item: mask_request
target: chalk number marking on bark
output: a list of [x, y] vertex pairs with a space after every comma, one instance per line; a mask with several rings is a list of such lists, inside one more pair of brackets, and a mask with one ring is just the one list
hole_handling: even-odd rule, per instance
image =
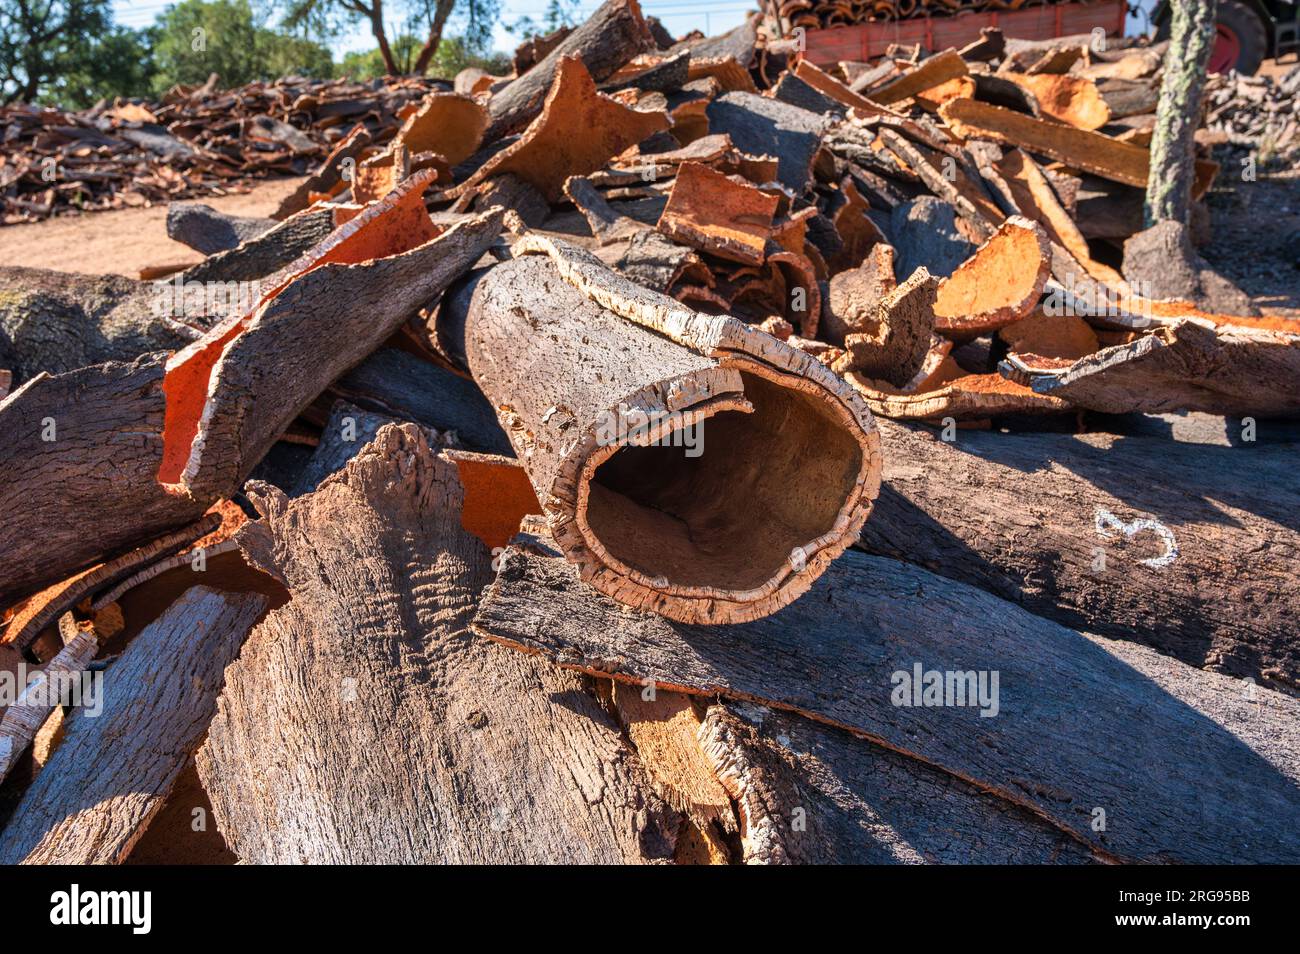
[[1104, 507], [1096, 507], [1095, 524], [1096, 532], [1104, 538], [1112, 538], [1115, 531], [1120, 531], [1127, 537], [1131, 538], [1141, 531], [1148, 530], [1160, 537], [1165, 547], [1165, 552], [1160, 556], [1143, 559], [1138, 562], [1153, 568], [1162, 568], [1173, 563], [1178, 555], [1178, 546], [1173, 532], [1156, 520], [1148, 518], [1141, 518], [1128, 523], [1122, 521]]

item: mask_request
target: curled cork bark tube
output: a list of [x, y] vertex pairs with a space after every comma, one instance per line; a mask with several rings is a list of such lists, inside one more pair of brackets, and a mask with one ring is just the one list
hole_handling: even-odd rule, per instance
[[589, 253], [552, 238], [527, 234], [514, 245], [515, 259], [492, 269], [478, 285], [465, 318], [465, 352], [471, 372], [494, 404], [547, 516], [553, 537], [589, 583], [624, 604], [688, 623], [733, 623], [764, 617], [795, 600], [856, 537], [879, 490], [881, 464], [879, 438], [869, 410], [848, 385], [811, 357], [731, 317], [702, 315], [616, 275]]

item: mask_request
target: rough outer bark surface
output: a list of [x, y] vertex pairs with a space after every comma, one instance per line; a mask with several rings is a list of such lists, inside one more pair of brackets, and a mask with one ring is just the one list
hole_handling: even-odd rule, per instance
[[168, 205], [166, 224], [168, 237], [207, 255], [232, 249], [244, 242], [258, 237], [276, 225], [276, 220], [235, 216], [219, 212], [206, 204], [195, 202], [175, 202]]
[[488, 142], [524, 128], [539, 112], [561, 62], [565, 57], [576, 56], [582, 60], [587, 70], [597, 82], [603, 81], [640, 52], [654, 49], [654, 42], [644, 21], [637, 0], [607, 0], [588, 20], [569, 35], [539, 63], [493, 96], [489, 104], [490, 121], [483, 138]]
[[221, 832], [240, 859], [250, 863], [629, 863], [671, 858], [678, 817], [654, 795], [640, 762], [580, 679], [466, 632], [479, 590], [491, 576], [491, 553], [460, 526], [461, 489], [455, 465], [435, 455], [415, 426], [384, 427], [373, 443], [314, 493], [291, 502], [270, 487], [253, 494], [265, 518], [241, 531], [238, 539], [251, 561], [284, 581], [293, 598], [256, 628], [228, 680], [197, 764]]
[[1163, 220], [1188, 224], [1195, 173], [1195, 132], [1201, 121], [1203, 96], [1208, 61], [1216, 36], [1216, 0], [1185, 0], [1170, 5], [1170, 45], [1164, 60], [1162, 80], [1150, 150], [1151, 159], [1144, 211], [1147, 226]]
[[951, 205], [931, 196], [922, 195], [894, 209], [891, 217], [889, 235], [896, 252], [895, 262], [896, 276], [899, 281], [906, 280], [918, 267], [924, 267], [934, 276], [941, 279], [950, 275], [975, 252], [977, 247], [964, 238], [956, 229], [956, 212]]
[[747, 92], [730, 92], [710, 102], [707, 112], [710, 133], [727, 133], [736, 149], [753, 156], [775, 156], [778, 161], [778, 180], [798, 194], [804, 194], [811, 180], [813, 163], [825, 132], [832, 122], [828, 118], [783, 102]]
[[1064, 371], [1031, 377], [1030, 384], [1037, 393], [1065, 399], [1078, 406], [1107, 413], [1154, 412], [1185, 410], [1227, 415], [1300, 417], [1300, 335], [1225, 325], [1210, 328], [1197, 320], [1176, 320], [1127, 344], [1116, 345], [1081, 358]]
[[882, 379], [898, 387], [905, 386], [922, 368], [929, 350], [935, 319], [935, 301], [939, 284], [922, 266], [904, 282], [886, 293], [877, 310], [874, 327], [860, 332], [851, 332], [845, 336], [845, 343], [853, 368], [870, 377]]
[[[1300, 853], [1300, 701], [1259, 687], [1244, 695], [1239, 680], [1193, 669], [1143, 648], [1086, 636], [1030, 614], [987, 593], [893, 560], [849, 552], [819, 579], [809, 594], [777, 615], [740, 626], [686, 626], [649, 613], [630, 613], [584, 584], [564, 561], [511, 548], [473, 622], [475, 631], [577, 670], [709, 696], [717, 695], [789, 710], [848, 731], [937, 768], [1028, 810], [1106, 859], [1159, 863], [1294, 862]], [[943, 673], [999, 673], [998, 711], [988, 718], [977, 705], [898, 705], [899, 676], [918, 668]], [[1106, 811], [1106, 829], [1094, 831], [1094, 808]]]
[[717, 702], [709, 706], [699, 733], [700, 744], [742, 814], [744, 862], [754, 864], [1082, 864], [1093, 860], [1089, 850], [1036, 815], [931, 766], [845, 732], [793, 714], [750, 703]]
[[[1016, 435], [962, 431], [954, 444], [937, 440], [926, 430], [880, 421], [888, 456], [880, 500], [862, 535], [861, 546], [873, 552], [908, 560], [949, 578], [976, 585], [1062, 624], [1113, 637], [1136, 640], [1193, 665], [1266, 682], [1293, 692], [1300, 690], [1300, 650], [1294, 638], [1293, 608], [1300, 599], [1300, 536], [1293, 517], [1300, 505], [1292, 445], [1247, 444], [1237, 448], [1200, 446], [1153, 438], [1044, 434]], [[1098, 513], [1108, 512], [1126, 525], [1150, 517], [1172, 532], [1178, 555], [1167, 565], [1153, 567], [1140, 561], [1160, 558], [1167, 549], [1156, 530], [1098, 532]]]
[[293, 262], [318, 243], [327, 237], [334, 227], [334, 211], [329, 209], [318, 209], [295, 214], [255, 237], [247, 239], [235, 247], [210, 255], [205, 261], [186, 270], [182, 275], [184, 282], [233, 281], [256, 281], [267, 278]]
[[509, 440], [499, 424], [492, 406], [473, 381], [403, 351], [385, 347], [371, 355], [333, 384], [331, 390], [359, 406], [443, 431], [455, 432], [457, 445], [471, 450], [508, 455], [514, 454]]
[[[6, 515], [0, 526], [0, 605], [8, 605], [18, 598], [198, 518], [212, 500], [175, 498], [165, 493], [155, 478], [162, 456], [164, 354], [150, 354], [129, 363], [111, 362], [55, 376], [40, 375], [0, 403], [0, 433], [7, 437], [0, 445], [0, 511]], [[54, 440], [43, 440], [51, 418]]]
[[130, 361], [147, 352], [179, 348], [200, 336], [200, 332], [156, 309], [157, 294], [153, 285], [114, 275], [91, 276], [29, 268], [0, 267], [0, 366], [13, 373], [12, 387], [21, 385], [40, 373], [59, 374], [106, 361]]
[[411, 251], [358, 264], [323, 264], [299, 276], [261, 307], [244, 329], [226, 345], [212, 370], [202, 417], [180, 482], [186, 494], [202, 497], [226, 496], [238, 487], [296, 416], [338, 376], [368, 355], [421, 307], [432, 300], [481, 256], [500, 231], [501, 212], [492, 211], [460, 224]]
[[[818, 361], [732, 318], [702, 315], [616, 275], [588, 253], [559, 241], [532, 235], [515, 244], [516, 260], [496, 267], [479, 283], [470, 308], [465, 334], [470, 369], [494, 405], [531, 479], [557, 540], [594, 586], [627, 604], [694, 621], [734, 621], [768, 614], [796, 598], [840, 551], [870, 513], [878, 452], [869, 415], [852, 390]], [[596, 472], [617, 453], [630, 462], [650, 439], [704, 419], [717, 449], [701, 454], [695, 468], [672, 446], [634, 472]], [[756, 523], [741, 512], [761, 498], [768, 518]], [[763, 455], [763, 469], [744, 463]]]
[[92, 719], [80, 711], [68, 726], [66, 738], [24, 796], [0, 840], [0, 863], [104, 864], [121, 862], [158, 810], [201, 739], [214, 710], [226, 666], [237, 657], [242, 641], [266, 605], [265, 597], [255, 594], [224, 594], [199, 585], [191, 589], [139, 635], [103, 676], [103, 713]]

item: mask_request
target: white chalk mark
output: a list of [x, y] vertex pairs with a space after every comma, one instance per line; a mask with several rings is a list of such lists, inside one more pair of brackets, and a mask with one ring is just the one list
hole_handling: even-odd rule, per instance
[[1108, 510], [1100, 506], [1096, 508], [1095, 527], [1098, 534], [1104, 538], [1111, 538], [1114, 531], [1121, 531], [1126, 537], [1131, 538], [1141, 531], [1151, 531], [1160, 537], [1165, 547], [1165, 552], [1160, 556], [1143, 559], [1137, 562], [1158, 569], [1172, 564], [1178, 555], [1178, 546], [1173, 532], [1156, 520], [1149, 518], [1141, 518], [1128, 523], [1123, 522]]

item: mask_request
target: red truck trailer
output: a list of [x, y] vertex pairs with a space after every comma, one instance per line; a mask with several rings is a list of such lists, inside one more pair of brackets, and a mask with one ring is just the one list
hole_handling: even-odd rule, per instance
[[1044, 40], [1062, 36], [1090, 33], [1098, 27], [1111, 36], [1123, 34], [1127, 7], [1125, 0], [1103, 0], [1099, 2], [1062, 3], [1017, 10], [967, 11], [943, 17], [918, 16], [806, 31], [804, 38], [804, 56], [818, 66], [831, 67], [840, 61], [867, 61], [883, 55], [891, 44], [920, 45], [929, 52], [964, 46], [979, 39], [982, 27], [998, 27], [1009, 37], [1031, 40]]

